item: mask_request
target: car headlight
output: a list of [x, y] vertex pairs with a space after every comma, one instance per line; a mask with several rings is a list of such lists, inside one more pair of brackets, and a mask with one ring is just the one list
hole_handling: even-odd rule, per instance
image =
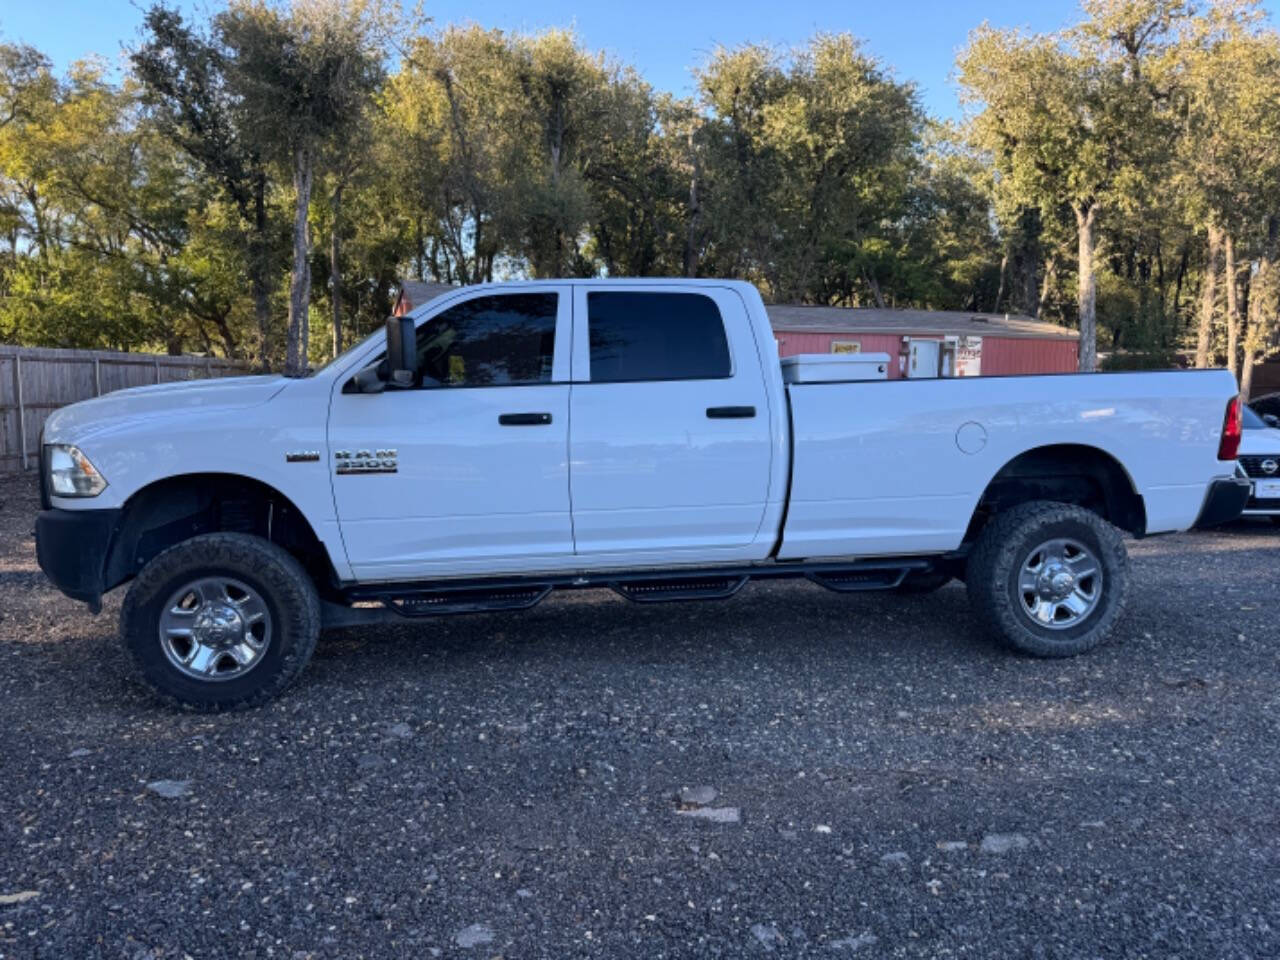
[[107, 482], [88, 458], [77, 446], [66, 444], [50, 444], [45, 446], [49, 491], [52, 496], [70, 498], [85, 498], [98, 496], [107, 486]]

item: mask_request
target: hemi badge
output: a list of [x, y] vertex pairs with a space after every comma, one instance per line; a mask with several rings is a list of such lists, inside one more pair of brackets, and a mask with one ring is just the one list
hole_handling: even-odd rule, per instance
[[298, 451], [296, 452], [286, 452], [285, 457], [286, 461], [290, 463], [301, 462], [317, 462], [321, 459], [318, 451]]

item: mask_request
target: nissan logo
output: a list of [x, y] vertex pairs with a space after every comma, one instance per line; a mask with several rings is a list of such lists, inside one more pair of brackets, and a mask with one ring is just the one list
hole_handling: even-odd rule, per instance
[[1267, 459], [1261, 462], [1260, 468], [1264, 474], [1271, 475], [1275, 474], [1280, 467], [1280, 464], [1274, 459]]

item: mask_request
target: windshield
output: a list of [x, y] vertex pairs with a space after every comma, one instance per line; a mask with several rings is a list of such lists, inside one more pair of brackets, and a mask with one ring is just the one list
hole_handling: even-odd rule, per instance
[[1247, 406], [1242, 406], [1242, 425], [1244, 429], [1265, 429], [1268, 425], [1264, 422], [1260, 416]]

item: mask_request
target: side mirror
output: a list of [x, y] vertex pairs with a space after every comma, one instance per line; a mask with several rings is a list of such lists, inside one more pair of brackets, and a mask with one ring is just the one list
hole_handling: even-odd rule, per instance
[[390, 317], [386, 322], [386, 354], [381, 360], [359, 371], [343, 385], [342, 392], [346, 394], [380, 394], [389, 386], [412, 387], [416, 378], [417, 356], [415, 323], [408, 317]]
[[386, 323], [386, 379], [389, 384], [399, 386], [412, 386], [415, 377], [417, 365], [417, 356], [415, 323], [410, 317], [389, 317]]

